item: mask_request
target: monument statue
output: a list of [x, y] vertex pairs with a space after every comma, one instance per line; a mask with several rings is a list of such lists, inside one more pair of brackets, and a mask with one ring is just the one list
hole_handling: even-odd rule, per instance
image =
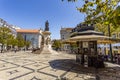
[[49, 31], [49, 24], [48, 19], [45, 23], [45, 31]]

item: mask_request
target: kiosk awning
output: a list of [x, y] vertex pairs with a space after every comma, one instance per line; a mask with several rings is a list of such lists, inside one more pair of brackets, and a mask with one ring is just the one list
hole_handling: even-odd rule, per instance
[[115, 43], [119, 43], [120, 41], [120, 39], [115, 39], [111, 37], [98, 35], [85, 35], [81, 36], [76, 36], [68, 39], [71, 41], [97, 41], [98, 44], [106, 44]]

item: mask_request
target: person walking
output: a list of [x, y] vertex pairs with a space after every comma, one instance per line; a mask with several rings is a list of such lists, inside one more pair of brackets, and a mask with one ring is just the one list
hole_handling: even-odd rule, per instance
[[15, 54], [16, 52], [16, 47], [14, 50]]
[[118, 63], [120, 66], [120, 55], [118, 55]]

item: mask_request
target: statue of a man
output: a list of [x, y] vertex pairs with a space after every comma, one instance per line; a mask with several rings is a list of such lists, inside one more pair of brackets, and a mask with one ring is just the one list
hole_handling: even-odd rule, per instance
[[45, 31], [49, 31], [49, 24], [48, 19], [45, 23]]

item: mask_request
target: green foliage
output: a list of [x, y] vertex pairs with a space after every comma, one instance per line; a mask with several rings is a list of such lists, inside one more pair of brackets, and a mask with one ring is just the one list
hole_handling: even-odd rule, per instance
[[6, 27], [2, 26], [4, 27], [0, 27], [0, 42], [2, 45], [1, 53], [3, 50], [3, 46], [5, 45], [10, 46], [8, 45], [13, 45], [14, 44], [13, 40], [14, 42], [14, 36], [12, 34], [10, 29]]
[[[108, 26], [104, 24], [98, 23], [95, 25], [95, 30], [99, 32], [103, 32], [104, 34], [104, 35], [108, 36], [109, 35], [108, 30]], [[116, 32], [116, 28], [112, 25], [111, 26], [110, 32], [112, 33]]]
[[9, 35], [9, 38], [7, 40], [7, 45], [13, 45], [15, 43], [13, 42], [15, 39], [13, 35]]
[[30, 41], [25, 41], [22, 36], [18, 34], [16, 38], [11, 34], [11, 30], [9, 28], [5, 27], [0, 27], [0, 43], [3, 45], [11, 45], [21, 47], [27, 46], [27, 48], [30, 44]]
[[11, 40], [15, 37], [11, 34], [11, 30], [9, 28], [5, 27], [0, 27], [0, 43], [4, 45], [5, 44], [9, 44], [10, 46], [11, 42]]
[[[115, 14], [118, 10], [115, 12], [116, 7], [117, 5], [120, 1], [118, 0], [88, 0], [88, 2], [84, 4], [82, 8], [78, 8], [79, 11], [86, 14], [87, 15], [86, 20], [85, 22], [92, 23], [99, 23], [110, 24], [114, 25], [117, 24], [117, 20], [116, 19], [116, 24], [113, 20], [114, 16], [112, 15]], [[118, 18], [118, 15], [116, 15], [116, 18]], [[117, 27], [119, 26], [115, 26], [113, 27]]]
[[23, 35], [18, 34], [16, 40], [17, 38], [17, 43], [18, 41], [17, 46], [20, 47], [24, 47], [25, 46], [25, 42], [22, 36]]
[[53, 48], [58, 48], [56, 49], [61, 48], [61, 44], [62, 45], [60, 40], [54, 40], [53, 44], [52, 45]]
[[31, 42], [29, 41], [25, 41], [25, 46], [28, 47], [30, 46]]
[[[98, 23], [111, 24], [116, 26], [113, 27], [119, 27], [117, 26], [115, 25], [119, 25], [120, 25], [120, 7], [117, 7], [116, 9], [116, 7], [120, 1], [120, 0], [82, 0], [85, 2], [82, 7], [76, 9], [79, 10], [81, 12], [86, 14], [87, 15], [86, 18], [85, 22], [88, 23]], [[73, 2], [78, 1], [76, 0], [68, 0], [66, 1]]]
[[[120, 3], [120, 0], [82, 0], [85, 2], [82, 7], [76, 9], [78, 10], [82, 13], [86, 14], [86, 18], [84, 22], [87, 23], [91, 23], [96, 24], [96, 29], [98, 29], [103, 32], [107, 35], [113, 32], [119, 28], [120, 24], [120, 6], [118, 6], [118, 3]], [[109, 33], [108, 34], [108, 29], [107, 25], [110, 25], [110, 29], [111, 29]], [[68, 0], [71, 1], [73, 2], [73, 0]]]
[[18, 46], [18, 40], [15, 38], [11, 40], [12, 45], [14, 46]]
[[119, 26], [120, 24], [120, 6], [118, 6], [114, 12], [113, 14], [113, 18], [114, 22], [116, 25], [117, 26]]

